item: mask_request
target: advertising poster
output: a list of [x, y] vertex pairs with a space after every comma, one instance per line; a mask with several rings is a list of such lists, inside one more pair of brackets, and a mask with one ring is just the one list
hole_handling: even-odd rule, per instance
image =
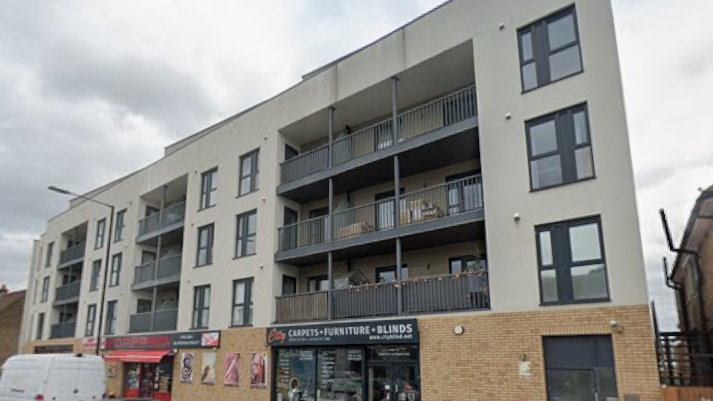
[[239, 377], [240, 353], [227, 353], [224, 364], [224, 385], [229, 386], [239, 386]]
[[215, 369], [216, 353], [204, 353], [202, 356], [202, 364], [201, 383], [207, 385], [213, 385], [215, 381]]
[[192, 353], [182, 353], [181, 358], [181, 365], [180, 382], [185, 383], [192, 383], [193, 376], [194, 354]]
[[267, 386], [266, 380], [267, 364], [267, 358], [266, 354], [262, 352], [252, 353], [251, 370], [251, 379], [250, 383], [251, 387], [258, 388], [266, 388]]

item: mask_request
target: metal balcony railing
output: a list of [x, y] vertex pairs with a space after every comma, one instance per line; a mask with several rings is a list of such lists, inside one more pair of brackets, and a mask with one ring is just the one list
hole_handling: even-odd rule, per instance
[[320, 244], [325, 242], [358, 236], [394, 228], [398, 225], [404, 226], [427, 222], [470, 211], [478, 210], [484, 207], [482, 188], [482, 178], [479, 174], [467, 177], [399, 196], [398, 223], [396, 217], [397, 210], [394, 197], [351, 208], [332, 214], [332, 236], [328, 231], [328, 215], [292, 224], [278, 229], [279, 251], [283, 251]]
[[143, 264], [135, 267], [134, 285], [157, 281], [169, 277], [180, 276], [181, 272], [181, 268], [182, 254], [176, 254], [154, 261]]
[[280, 163], [281, 185], [290, 182], [329, 168], [329, 158], [331, 157], [333, 166], [347, 162], [412, 139], [437, 129], [458, 123], [476, 115], [475, 87], [470, 86], [403, 112], [397, 115], [398, 130], [394, 134], [393, 125], [393, 118], [389, 118], [355, 132], [343, 138], [335, 140], [332, 144], [332, 154], [329, 156], [329, 145], [325, 145], [301, 154]]
[[56, 289], [55, 302], [68, 300], [74, 298], [78, 298], [80, 294], [81, 286], [81, 281], [77, 281], [67, 284]]
[[143, 236], [184, 221], [185, 215], [185, 202], [183, 202], [172, 206], [151, 215], [139, 221], [139, 236]]
[[75, 337], [76, 321], [68, 321], [52, 325], [50, 329], [50, 339], [67, 338], [71, 338]]
[[130, 316], [130, 326], [129, 331], [133, 333], [171, 331], [176, 330], [178, 311], [177, 309], [168, 309], [164, 310], [159, 310], [152, 312], [138, 313]]
[[68, 248], [60, 253], [60, 257], [59, 264], [60, 266], [71, 262], [83, 259], [85, 254], [86, 246], [86, 242], [82, 242]]
[[[340, 319], [373, 317], [399, 314], [398, 301], [401, 296], [403, 307], [402, 314], [420, 314], [488, 309], [490, 304], [488, 279], [487, 272], [483, 271], [478, 273], [465, 273], [450, 275], [427, 277], [421, 277], [403, 281], [400, 292], [396, 283], [385, 283], [351, 287], [332, 291], [333, 307], [332, 318]], [[327, 308], [328, 292], [314, 292], [276, 297], [277, 305], [276, 323], [328, 320]]]

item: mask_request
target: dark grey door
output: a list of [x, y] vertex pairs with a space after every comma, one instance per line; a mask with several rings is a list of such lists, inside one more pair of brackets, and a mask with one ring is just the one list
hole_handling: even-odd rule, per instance
[[298, 227], [296, 224], [298, 221], [298, 212], [285, 206], [284, 213], [283, 225], [284, 229], [282, 233], [282, 250], [286, 250], [293, 249], [297, 247], [298, 235]]
[[543, 338], [548, 399], [550, 401], [603, 401], [617, 397], [614, 361], [611, 340], [611, 336], [570, 336], [566, 337], [547, 337]]

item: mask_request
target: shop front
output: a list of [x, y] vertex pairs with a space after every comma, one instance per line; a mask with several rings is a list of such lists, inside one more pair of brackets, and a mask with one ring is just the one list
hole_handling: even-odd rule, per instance
[[417, 320], [407, 319], [319, 325], [274, 327], [267, 329], [267, 344], [272, 347], [273, 357], [272, 394], [275, 401], [421, 401], [418, 335]]
[[148, 335], [117, 337], [107, 338], [104, 345], [105, 352], [105, 360], [116, 365], [109, 365], [108, 376], [120, 380], [120, 395], [124, 398], [131, 398], [152, 399], [164, 401], [170, 401], [173, 387], [174, 357], [177, 350], [181, 348], [218, 348], [220, 344], [220, 332], [189, 332], [158, 335]]

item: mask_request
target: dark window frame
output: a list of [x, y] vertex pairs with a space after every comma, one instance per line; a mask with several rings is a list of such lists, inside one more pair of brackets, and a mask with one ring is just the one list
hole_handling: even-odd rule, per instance
[[127, 209], [123, 209], [116, 213], [116, 219], [114, 235], [114, 242], [118, 242], [123, 240], [124, 238], [123, 232], [125, 227], [125, 218]]
[[199, 210], [206, 209], [217, 205], [216, 194], [218, 188], [217, 183], [218, 167], [215, 167], [202, 173], [201, 176], [200, 195]]
[[108, 286], [111, 287], [120, 286], [120, 278], [121, 270], [123, 262], [123, 255], [120, 251], [119, 253], [112, 255], [111, 262], [110, 272]]
[[[549, 113], [526, 121], [525, 124], [529, 179], [531, 192], [549, 189], [585, 181], [596, 179], [596, 168], [594, 160], [594, 149], [589, 115], [588, 104], [585, 102]], [[553, 156], [559, 156], [562, 179], [560, 183], [535, 187], [533, 181], [532, 162]], [[532, 127], [541, 125], [553, 120], [555, 127], [555, 133], [557, 148], [558, 149], [533, 156], [531, 133]], [[576, 151], [589, 147], [590, 151], [592, 172], [591, 176], [577, 179]], [[587, 141], [578, 145], [576, 139], [575, 114], [584, 112], [584, 118], [587, 134]]]
[[[234, 256], [236, 259], [257, 254], [257, 209], [255, 209], [236, 216], [236, 229], [235, 252]], [[249, 230], [249, 219], [254, 215], [255, 217], [255, 232], [251, 233]], [[254, 243], [254, 248], [252, 253], [248, 253], [248, 239], [252, 239]]]
[[45, 266], [46, 268], [51, 266], [54, 248], [54, 241], [49, 243], [48, 243], [46, 251], [47, 251], [45, 257]]
[[101, 273], [102, 260], [94, 260], [92, 264], [90, 275], [90, 281], [89, 290], [90, 292], [98, 290], [100, 277]]
[[[538, 282], [541, 306], [579, 304], [611, 302], [611, 294], [604, 241], [603, 229], [601, 216], [597, 215], [535, 226], [535, 234], [538, 270]], [[607, 296], [602, 298], [578, 299], [574, 298], [571, 274], [571, 269], [580, 266], [588, 266], [595, 264], [603, 264], [604, 282]], [[571, 259], [571, 244], [569, 236], [569, 229], [575, 227], [582, 226], [596, 224], [598, 231], [598, 236], [601, 258], [574, 262]], [[541, 273], [545, 271], [555, 271], [558, 301], [545, 301]], [[540, 237], [541, 232], [549, 232], [550, 236], [552, 259], [552, 264], [543, 266]]]
[[[584, 65], [581, 42], [576, 7], [571, 5], [530, 23], [522, 27], [517, 29], [517, 35], [519, 62], [522, 93], [526, 93], [566, 79], [584, 72]], [[551, 79], [551, 71], [549, 59], [552, 55], [559, 53], [577, 45], [580, 68], [579, 70], [555, 79]], [[575, 40], [561, 45], [554, 49], [549, 49], [549, 38], [548, 25], [569, 15], [572, 15], [574, 27]], [[533, 88], [525, 88], [525, 81], [523, 71], [523, 67], [530, 64], [534, 64], [536, 69], [535, 75], [538, 83]], [[522, 44], [522, 37], [527, 34], [531, 35], [532, 58], [524, 59], [524, 50]]]
[[106, 320], [105, 324], [104, 335], [114, 335], [116, 332], [117, 310], [118, 302], [117, 300], [107, 301], [107, 309]]
[[106, 218], [101, 218], [103, 219], [98, 220], [96, 226], [95, 245], [95, 249], [103, 248], [105, 242], [106, 228]]
[[43, 339], [45, 320], [45, 313], [43, 312], [38, 314], [37, 325], [36, 330], [36, 337], [35, 335], [36, 340], [41, 340]]
[[[313, 276], [308, 278], [308, 292], [314, 292], [327, 291], [325, 290], [320, 290], [319, 287], [319, 283], [321, 282], [329, 279], [328, 275], [316, 275], [318, 276]], [[315, 284], [315, 288], [313, 291], [312, 287], [312, 283], [317, 283]]]
[[[282, 279], [281, 295], [283, 296], [288, 295], [292, 295], [297, 294], [298, 290], [298, 281], [296, 277], [288, 275], [283, 274]], [[290, 293], [286, 293], [285, 290], [286, 285], [287, 285], [291, 286], [294, 290]]]
[[[252, 326], [253, 318], [253, 306], [252, 289], [255, 278], [251, 278], [239, 279], [233, 281], [233, 290], [231, 314], [231, 327], [247, 327]], [[236, 289], [239, 284], [244, 284], [244, 296], [240, 303], [237, 302], [236, 295]], [[236, 307], [243, 307], [243, 322], [237, 322], [234, 320]]]
[[[250, 194], [259, 190], [259, 148], [257, 148], [239, 157], [239, 169], [238, 192], [238, 197]], [[243, 168], [244, 160], [250, 159], [250, 172], [246, 174], [245, 173]], [[249, 187], [246, 189], [243, 188], [243, 180], [249, 179]]]
[[[395, 264], [394, 266], [390, 266], [375, 268], [375, 284], [387, 284], [390, 282], [381, 283], [379, 277], [381, 273], [388, 272], [393, 272], [395, 280], [389, 283], [395, 283], [398, 281], [398, 277]], [[406, 274], [404, 278], [403, 276], [401, 280], [408, 280], [408, 264], [402, 264], [401, 268], [402, 272], [402, 276], [405, 270]]]
[[96, 314], [96, 310], [97, 304], [89, 304], [87, 308], [87, 316], [85, 328], [85, 337], [89, 337], [94, 335]]
[[[191, 329], [205, 329], [209, 327], [211, 292], [211, 285], [203, 285], [199, 286], [195, 286], [194, 289]], [[204, 316], [206, 316], [206, 325], [201, 325]]]
[[50, 278], [49, 276], [43, 278], [42, 290], [40, 303], [44, 303], [48, 301], [49, 297]]
[[[197, 236], [196, 267], [211, 265], [213, 262], [213, 250], [215, 234], [215, 223], [211, 223], [200, 227], [197, 230]], [[207, 237], [207, 242], [205, 246], [201, 246], [201, 241], [203, 233], [206, 233]], [[201, 252], [205, 251], [205, 261], [201, 264]]]

